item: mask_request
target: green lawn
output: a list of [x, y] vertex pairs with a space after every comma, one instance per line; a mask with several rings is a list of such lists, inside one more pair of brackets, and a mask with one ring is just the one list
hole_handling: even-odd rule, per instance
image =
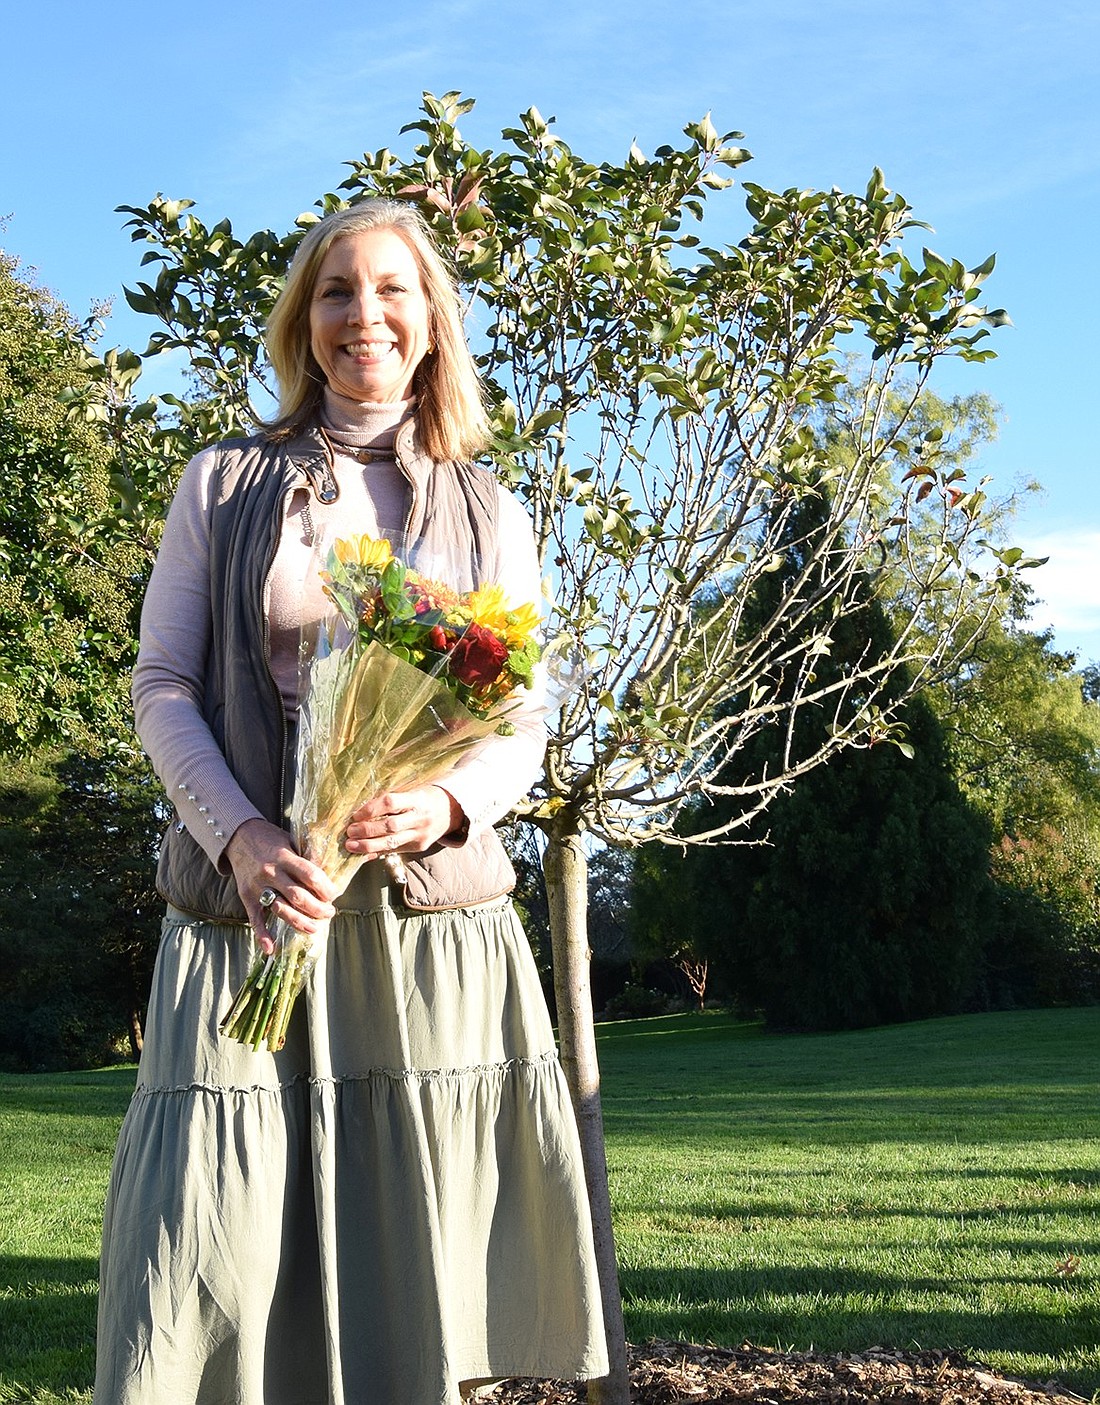
[[[772, 1036], [719, 1015], [686, 1016], [605, 1026], [601, 1031], [610, 1162], [629, 1334], [839, 1350], [878, 1344], [966, 1347], [1003, 1370], [1042, 1381], [1055, 1376], [1084, 1394], [1100, 1390], [1100, 1136], [1100, 1009], [986, 1015], [830, 1036]], [[114, 1138], [134, 1076], [124, 1069], [63, 1076], [0, 1077], [0, 1402], [87, 1401], [92, 1371], [97, 1223]]]
[[88, 1401], [94, 1369], [94, 1334], [99, 1225], [115, 1138], [134, 1083], [134, 1069], [113, 1069], [79, 1074], [0, 1077], [0, 1402]]
[[[1043, 1381], [1055, 1375], [1085, 1394], [1100, 1390], [1100, 1009], [985, 1015], [836, 1035], [782, 1037], [720, 1017], [680, 1017], [605, 1028], [602, 1047], [610, 1163], [629, 1335], [840, 1350], [871, 1345], [967, 1348], [1004, 1371]], [[1071, 1255], [1081, 1262], [1072, 1275], [1057, 1272]]]

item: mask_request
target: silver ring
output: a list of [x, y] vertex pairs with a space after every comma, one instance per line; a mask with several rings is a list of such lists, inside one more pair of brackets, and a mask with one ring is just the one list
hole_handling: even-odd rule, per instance
[[387, 846], [388, 851], [392, 852], [396, 850], [398, 841], [396, 835], [391, 833], [388, 837]]
[[261, 892], [258, 899], [259, 903], [265, 910], [271, 908], [279, 895], [271, 887], [266, 887]]

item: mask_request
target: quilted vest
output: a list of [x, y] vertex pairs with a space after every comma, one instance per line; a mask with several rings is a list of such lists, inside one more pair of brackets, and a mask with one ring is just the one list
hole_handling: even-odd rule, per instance
[[[267, 819], [283, 825], [283, 779], [287, 766], [288, 727], [282, 702], [268, 666], [264, 592], [289, 498], [300, 487], [329, 503], [338, 493], [324, 440], [315, 429], [281, 444], [260, 435], [220, 443], [211, 482], [210, 579], [213, 625], [202, 714], [245, 794]], [[420, 450], [412, 420], [400, 428], [394, 446], [396, 460], [411, 487], [405, 539], [458, 565], [457, 589], [480, 585], [479, 563], [493, 559], [497, 524], [497, 486], [491, 472], [463, 462], [433, 462]], [[516, 876], [495, 831], [490, 829], [459, 847], [436, 846], [418, 856], [403, 856], [402, 902], [415, 909], [434, 910], [468, 906], [510, 893]], [[186, 829], [172, 824], [162, 841], [157, 872], [157, 892], [173, 906], [207, 920], [247, 922], [231, 872], [221, 873]]]

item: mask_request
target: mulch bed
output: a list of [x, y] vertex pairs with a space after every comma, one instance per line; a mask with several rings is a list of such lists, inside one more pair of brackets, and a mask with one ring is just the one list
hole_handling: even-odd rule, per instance
[[[811, 1352], [782, 1352], [745, 1346], [737, 1350], [654, 1340], [629, 1350], [634, 1405], [785, 1405], [797, 1402], [821, 1402], [830, 1405], [874, 1405], [889, 1401], [899, 1405], [1079, 1405], [1084, 1398], [1053, 1382], [1046, 1385], [1026, 1384], [997, 1375], [991, 1368], [954, 1351], [902, 1352], [873, 1347], [859, 1353], [830, 1355]], [[584, 1387], [557, 1381], [505, 1381], [477, 1396], [491, 1405], [577, 1405], [585, 1400]]]

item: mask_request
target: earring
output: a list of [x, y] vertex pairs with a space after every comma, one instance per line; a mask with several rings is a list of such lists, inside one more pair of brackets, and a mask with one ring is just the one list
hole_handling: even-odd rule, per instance
[[435, 350], [435, 344], [429, 340], [426, 349], [426, 354], [429, 355], [433, 354]]

